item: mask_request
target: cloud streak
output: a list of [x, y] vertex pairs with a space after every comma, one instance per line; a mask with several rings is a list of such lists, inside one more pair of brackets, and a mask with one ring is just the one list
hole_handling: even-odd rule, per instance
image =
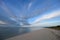
[[2, 21], [0, 21], [0, 24], [8, 24]]
[[1, 2], [2, 6], [1, 4], [0, 6], [4, 11], [10, 15], [11, 15], [11, 13], [7, 6], [6, 6], [4, 2]]
[[28, 11], [32, 5], [32, 3], [31, 1], [28, 5]]
[[60, 10], [52, 12], [49, 14], [44, 15], [40, 18], [38, 18], [31, 24], [39, 23], [40, 21], [50, 19], [55, 17], [60, 16]]
[[[0, 6], [7, 14], [7, 16], [8, 14], [10, 18], [11, 16], [12, 21], [14, 18], [14, 22], [16, 20], [16, 16], [14, 15], [13, 14], [6, 5], [3, 1], [1, 1]], [[12, 18], [13, 18], [13, 19], [12, 20]]]

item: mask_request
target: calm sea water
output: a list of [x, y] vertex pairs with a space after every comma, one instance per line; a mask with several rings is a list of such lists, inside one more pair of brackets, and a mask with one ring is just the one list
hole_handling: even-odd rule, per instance
[[34, 27], [30, 28], [30, 31], [34, 31], [42, 29], [44, 29], [39, 27], [32, 28]]
[[43, 29], [41, 28], [37, 27], [39, 28], [35, 27], [36, 28], [32, 27], [31, 28], [29, 27], [4, 27], [0, 26], [0, 40], [1, 40], [12, 37], [17, 35], [21, 35], [25, 33], [32, 32], [33, 31]]

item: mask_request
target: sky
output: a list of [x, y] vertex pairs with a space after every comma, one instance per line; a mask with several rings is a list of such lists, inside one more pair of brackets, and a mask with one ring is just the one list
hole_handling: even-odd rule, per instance
[[[6, 24], [4, 23], [9, 24], [19, 24], [19, 22], [20, 24], [19, 20], [27, 21], [25, 22], [28, 23], [34, 26], [35, 24], [35, 26], [44, 25], [48, 26], [53, 25], [60, 25], [60, 0], [0, 0], [0, 24]], [[51, 25], [46, 25], [48, 24], [50, 24]], [[23, 24], [25, 23], [20, 23], [22, 24]], [[47, 24], [46, 24], [46, 23], [47, 23]]]

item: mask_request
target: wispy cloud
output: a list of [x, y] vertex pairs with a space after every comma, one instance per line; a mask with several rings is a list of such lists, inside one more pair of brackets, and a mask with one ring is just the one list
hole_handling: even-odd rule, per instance
[[0, 21], [0, 24], [8, 24], [6, 22]]
[[32, 3], [31, 1], [28, 5], [28, 11], [32, 5]]
[[[15, 14], [14, 16], [13, 14], [9, 9], [6, 4], [2, 1], [1, 2], [0, 6], [7, 14], [8, 16], [9, 14], [9, 18], [10, 16], [13, 21], [14, 18], [16, 20]], [[13, 19], [12, 19], [12, 18], [13, 18]]]
[[0, 6], [4, 11], [10, 15], [11, 15], [11, 12], [10, 11], [4, 2], [1, 2], [2, 6], [1, 4]]
[[33, 23], [34, 24], [35, 23], [39, 23], [40, 21], [50, 19], [55, 17], [60, 16], [60, 10], [56, 10], [58, 11], [50, 12], [52, 13], [44, 15], [41, 17], [36, 19]]
[[60, 25], [60, 21], [55, 21], [53, 22], [43, 22], [35, 24], [29, 25], [32, 27], [48, 27], [53, 26]]

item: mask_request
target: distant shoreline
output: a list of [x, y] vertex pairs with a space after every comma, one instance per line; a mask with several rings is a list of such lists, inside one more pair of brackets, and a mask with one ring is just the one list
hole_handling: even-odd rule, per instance
[[56, 26], [46, 27], [47, 28], [55, 29], [56, 30], [60, 30], [60, 25]]

